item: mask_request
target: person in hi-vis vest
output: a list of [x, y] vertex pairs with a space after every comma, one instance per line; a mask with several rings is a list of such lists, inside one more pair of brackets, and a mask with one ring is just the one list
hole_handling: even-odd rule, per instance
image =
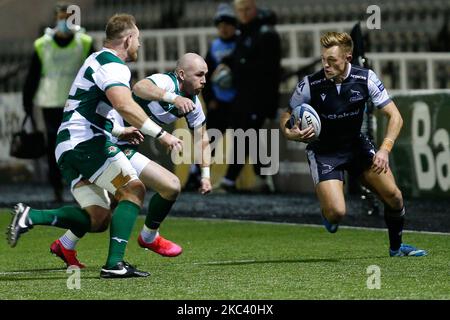
[[67, 22], [71, 14], [68, 3], [58, 3], [55, 7], [55, 20], [56, 24], [54, 28], [46, 28], [44, 35], [35, 40], [33, 55], [23, 90], [23, 106], [26, 114], [32, 114], [34, 105], [41, 107], [46, 129], [47, 143], [48, 177], [54, 191], [55, 201], [59, 202], [63, 201], [62, 193], [63, 187], [61, 175], [56, 163], [54, 155], [57, 131], [62, 119], [64, 105], [69, 93], [70, 87], [79, 69], [87, 57], [94, 51], [92, 38], [83, 32], [84, 30], [77, 26], [69, 27]]

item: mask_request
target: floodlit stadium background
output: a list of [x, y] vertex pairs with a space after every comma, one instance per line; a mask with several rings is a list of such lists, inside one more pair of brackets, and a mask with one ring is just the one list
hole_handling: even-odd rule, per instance
[[[450, 0], [444, 0], [257, 0], [258, 6], [273, 9], [278, 18], [277, 29], [282, 37], [283, 79], [279, 111], [284, 110], [299, 76], [319, 69], [319, 34], [330, 30], [349, 31], [359, 21], [363, 29], [367, 57], [403, 114], [404, 126], [390, 159], [392, 169], [405, 198], [407, 212], [404, 239], [427, 249], [430, 254], [424, 258], [393, 259], [388, 256], [387, 238], [381, 203], [375, 202], [381, 211], [374, 213], [371, 201], [364, 200], [347, 185], [347, 213], [339, 233], [331, 235], [322, 227], [319, 204], [313, 191], [303, 144], [290, 142], [280, 137], [280, 172], [272, 178], [277, 192], [270, 195], [249, 192], [256, 180], [248, 165], [238, 181], [241, 194], [212, 194], [204, 196], [191, 192], [181, 194], [161, 229], [165, 236], [183, 245], [184, 253], [175, 259], [168, 259], [138, 248], [136, 241], [144, 216], [139, 217], [127, 248], [127, 257], [152, 275], [148, 278], [109, 282], [99, 279], [99, 272], [108, 248], [108, 232], [87, 235], [77, 248], [79, 258], [89, 266], [81, 272], [81, 290], [70, 290], [65, 264], [48, 254], [49, 243], [62, 234], [62, 229], [39, 226], [24, 236], [17, 248], [11, 249], [4, 239], [0, 242], [0, 300], [95, 300], [99, 299], [130, 300], [191, 300], [187, 304], [191, 306], [198, 300], [261, 299], [269, 300], [364, 299], [396, 300], [401, 299], [449, 300], [448, 268], [450, 241], [450, 150], [449, 146], [450, 116]], [[52, 189], [46, 182], [46, 159], [22, 160], [9, 157], [9, 147], [12, 133], [20, 129], [23, 117], [21, 93], [35, 40], [47, 26], [53, 26], [53, 0], [1, 0], [0, 9], [0, 229], [4, 230], [10, 222], [9, 212], [15, 203], [24, 202], [35, 208], [54, 208]], [[126, 12], [135, 15], [142, 36], [139, 61], [130, 65], [135, 81], [152, 73], [172, 70], [179, 55], [191, 51], [204, 55], [208, 44], [215, 34], [212, 19], [220, 0], [80, 0], [71, 2], [81, 7], [81, 24], [96, 40], [96, 47], [100, 48], [106, 21], [115, 12]], [[175, 172], [184, 184], [187, 178], [187, 164], [174, 168], [167, 155], [147, 138], [140, 151]], [[381, 14], [380, 29], [366, 29], [369, 5], [378, 5]], [[381, 290], [368, 289], [368, 267], [381, 267]], [[176, 301], [153, 309], [172, 316], [184, 302]], [[225, 174], [226, 165], [214, 165], [211, 171], [214, 184]], [[373, 121], [376, 139], [386, 124], [375, 115]], [[293, 313], [305, 307], [287, 303], [276, 305], [276, 317], [287, 306], [294, 306]], [[74, 202], [67, 188], [64, 195], [65, 205]], [[404, 306], [398, 310], [417, 312], [417, 300], [414, 307]], [[103, 314], [106, 310], [130, 312], [127, 308], [101, 308]], [[42, 128], [42, 116], [35, 107], [38, 123]], [[266, 128], [278, 128], [277, 120], [267, 124]], [[335, 313], [337, 305], [320, 311]], [[153, 191], [148, 191], [144, 204], [148, 203]], [[175, 127], [185, 126], [182, 120]]]
[[[258, 0], [258, 6], [272, 9], [278, 17], [277, 29], [282, 37], [284, 80], [280, 88], [282, 95], [278, 110], [283, 110], [298, 79], [297, 72], [312, 72], [321, 66], [313, 63], [319, 56], [318, 40], [321, 33], [331, 30], [349, 31], [358, 20], [363, 28], [367, 56], [372, 67], [380, 77], [402, 112], [405, 124], [391, 159], [391, 165], [406, 199], [411, 221], [410, 228], [429, 230], [450, 231], [447, 206], [450, 184], [449, 118], [450, 108], [450, 78], [449, 29], [450, 2], [445, 0], [431, 0], [426, 2], [415, 0], [388, 1], [344, 0], [337, 3], [323, 0]], [[51, 192], [45, 182], [46, 161], [42, 159], [34, 161], [18, 160], [9, 156], [9, 145], [12, 133], [20, 128], [22, 118], [21, 91], [31, 55], [33, 40], [42, 34], [43, 29], [53, 24], [52, 9], [55, 1], [23, 1], [1, 1], [0, 6], [1, 46], [0, 59], [0, 206], [9, 207], [17, 201], [25, 201], [41, 207], [50, 207]], [[141, 31], [141, 48], [139, 61], [131, 65], [134, 81], [155, 72], [164, 72], [172, 69], [178, 56], [189, 50], [204, 55], [208, 44], [215, 34], [212, 19], [220, 0], [115, 1], [85, 0], [72, 2], [81, 8], [81, 24], [95, 39], [97, 49], [101, 46], [104, 26], [108, 17], [117, 12], [127, 12], [135, 15]], [[203, 198], [195, 194], [183, 194], [174, 209], [173, 215], [192, 216], [233, 217], [252, 219], [320, 223], [318, 204], [312, 192], [312, 183], [305, 157], [303, 144], [291, 143], [280, 137], [280, 172], [272, 177], [277, 193], [271, 197], [255, 194], [233, 195], [213, 195]], [[348, 224], [383, 227], [382, 218], [368, 215], [367, 203], [360, 200], [359, 194], [349, 194]], [[147, 139], [141, 150], [167, 167], [172, 168], [184, 183], [187, 177], [187, 165], [173, 167], [169, 159]], [[374, 4], [378, 6], [381, 14], [380, 29], [367, 29], [368, 7]], [[254, 185], [253, 171], [247, 166], [238, 181], [238, 187], [248, 191]], [[225, 165], [217, 165], [212, 168], [213, 183], [217, 182], [225, 172]], [[383, 131], [384, 121], [376, 121], [377, 134]], [[266, 128], [278, 128], [277, 121], [272, 121]], [[68, 202], [73, 201], [67, 190], [64, 198]], [[42, 126], [40, 115], [36, 110], [36, 117]], [[185, 126], [181, 121], [176, 126]], [[36, 185], [41, 192], [36, 193]]]

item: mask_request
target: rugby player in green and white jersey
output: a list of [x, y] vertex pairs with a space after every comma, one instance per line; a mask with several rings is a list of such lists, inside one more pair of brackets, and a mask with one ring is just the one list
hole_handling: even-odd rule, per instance
[[[184, 116], [194, 136], [202, 138], [195, 142], [194, 147], [199, 152], [193, 152], [197, 157], [194, 162], [201, 164], [202, 170], [201, 186], [199, 192], [205, 195], [211, 191], [210, 175], [209, 171], [210, 157], [209, 140], [206, 133], [205, 122], [206, 118], [198, 95], [205, 84], [205, 76], [208, 70], [206, 63], [202, 57], [193, 53], [187, 53], [179, 59], [175, 72], [163, 74], [154, 74], [138, 82], [133, 89], [135, 99], [152, 120], [162, 125], [172, 123]], [[143, 140], [143, 136], [134, 127], [126, 127], [123, 119], [117, 111], [113, 110], [108, 116], [113, 123], [112, 135], [124, 140], [114, 140], [130, 161], [137, 173], [139, 178], [147, 188], [151, 188], [156, 192], [152, 197], [148, 206], [148, 213], [142, 230], [138, 238], [138, 242], [141, 247], [151, 250], [163, 256], [174, 257], [182, 253], [182, 247], [160, 236], [158, 230], [160, 225], [168, 214], [180, 192], [180, 181], [173, 173], [136, 151], [136, 145]], [[76, 257], [75, 247], [80, 237], [74, 240], [72, 236], [74, 231], [68, 230], [65, 235], [56, 240], [53, 245], [60, 245], [62, 249], [61, 257], [66, 263], [83, 267]], [[195, 106], [194, 110], [185, 114], [178, 111], [176, 105], [180, 105], [185, 99], [191, 99]], [[104, 193], [102, 196], [105, 203], [109, 202]], [[175, 101], [170, 104], [164, 100]], [[168, 95], [172, 97], [168, 99], [163, 96]]]
[[[198, 96], [206, 83], [206, 76], [208, 69], [206, 62], [202, 57], [195, 53], [185, 53], [178, 61], [174, 72], [170, 72], [165, 74], [154, 74], [136, 83], [133, 88], [133, 97], [149, 116], [154, 121], [161, 125], [172, 123], [181, 117], [185, 117], [189, 128], [191, 129], [194, 136], [194, 151], [200, 150], [203, 152], [194, 152], [195, 159], [195, 163], [201, 165], [201, 181], [199, 190], [202, 194], [209, 193], [211, 189], [209, 163], [210, 165], [210, 153], [209, 138], [206, 132], [206, 118], [204, 114], [201, 102]], [[178, 99], [181, 96], [190, 99], [194, 104], [194, 109], [188, 112], [177, 110], [173, 104], [167, 101]], [[172, 97], [167, 98], [168, 95]]]
[[[208, 194], [211, 190], [210, 173], [210, 146], [205, 124], [206, 119], [201, 102], [198, 96], [205, 85], [208, 68], [206, 63], [202, 57], [194, 53], [185, 53], [177, 62], [176, 71], [163, 74], [160, 73], [154, 74], [138, 82], [133, 88], [133, 98], [143, 109], [152, 120], [161, 125], [170, 124], [183, 117], [186, 119], [189, 128], [194, 137], [194, 150], [195, 162], [201, 165], [202, 177], [199, 192], [203, 194]], [[172, 103], [168, 101], [178, 101], [178, 98], [190, 99], [195, 107], [192, 111], [184, 112], [179, 108], [176, 107], [176, 102]], [[120, 116], [116, 118], [119, 123], [116, 127], [123, 127], [124, 123]], [[126, 144], [126, 142], [119, 142], [119, 144]], [[141, 165], [146, 164], [145, 159]], [[134, 167], [138, 170], [138, 164]], [[122, 132], [123, 128], [118, 131]]]
[[[113, 124], [108, 118], [108, 114], [115, 108], [125, 120], [145, 134], [156, 138], [170, 150], [182, 151], [182, 141], [167, 133], [150, 119], [132, 98], [130, 87], [131, 72], [124, 62], [136, 60], [139, 46], [139, 32], [133, 16], [125, 14], [111, 16], [106, 27], [106, 38], [104, 48], [88, 57], [78, 73], [72, 85], [64, 111], [63, 121], [58, 132], [55, 154], [60, 169], [64, 177], [70, 184], [72, 193], [83, 208], [65, 207], [54, 210], [34, 210], [20, 203], [16, 206], [14, 216], [7, 233], [8, 242], [14, 248], [21, 234], [28, 231], [35, 225], [50, 225], [71, 229], [81, 235], [90, 231], [102, 231], [106, 229], [109, 221], [101, 220], [109, 216], [109, 205], [103, 202], [102, 196], [105, 190], [114, 195], [118, 203], [111, 218], [109, 251], [106, 263], [102, 268], [100, 276], [104, 278], [145, 277], [150, 274], [138, 270], [123, 260], [127, 243], [145, 195], [145, 187], [138, 177], [136, 171], [118, 146], [111, 141]], [[186, 106], [190, 112], [194, 106]]]

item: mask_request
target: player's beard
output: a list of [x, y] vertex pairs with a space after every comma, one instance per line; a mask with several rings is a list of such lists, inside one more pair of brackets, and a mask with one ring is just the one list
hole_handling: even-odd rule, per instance
[[201, 92], [203, 88], [203, 87], [203, 86], [196, 89], [194, 89], [194, 93], [195, 95], [199, 95]]
[[138, 49], [134, 50], [128, 50], [127, 55], [128, 53], [128, 57], [127, 61], [130, 62], [136, 62], [138, 58]]

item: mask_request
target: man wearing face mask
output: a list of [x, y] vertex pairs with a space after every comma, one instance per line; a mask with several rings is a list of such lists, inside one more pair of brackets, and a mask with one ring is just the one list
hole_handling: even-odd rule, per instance
[[47, 143], [48, 178], [54, 192], [55, 201], [63, 202], [62, 194], [63, 188], [61, 174], [56, 164], [54, 154], [57, 130], [62, 120], [63, 110], [72, 82], [85, 59], [94, 51], [92, 38], [82, 32], [79, 26], [68, 27], [67, 21], [71, 14], [68, 3], [58, 3], [55, 7], [55, 27], [46, 29], [44, 34], [34, 42], [34, 50], [25, 84], [23, 90], [23, 106], [26, 114], [32, 114], [34, 105], [41, 107], [46, 129]]

